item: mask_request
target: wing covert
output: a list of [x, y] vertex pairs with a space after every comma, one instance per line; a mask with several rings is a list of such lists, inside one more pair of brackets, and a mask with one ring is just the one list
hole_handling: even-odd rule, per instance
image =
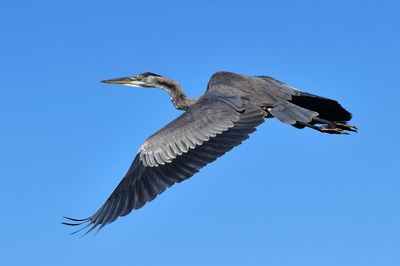
[[193, 149], [219, 134], [234, 126], [234, 122], [238, 121], [240, 113], [229, 105], [230, 101], [226, 99], [212, 98], [202, 98], [193, 107], [147, 139], [141, 147], [139, 151], [141, 160], [145, 166], [158, 166], [170, 162], [179, 155], [186, 153], [191, 149]]

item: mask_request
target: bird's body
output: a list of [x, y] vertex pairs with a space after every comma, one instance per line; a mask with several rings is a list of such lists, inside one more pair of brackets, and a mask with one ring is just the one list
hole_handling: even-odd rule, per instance
[[66, 218], [73, 221], [64, 224], [75, 225], [87, 223], [88, 232], [97, 227], [101, 228], [121, 216], [127, 215], [134, 209], [138, 209], [164, 191], [168, 187], [189, 178], [207, 164], [213, 161], [244, 141], [265, 119], [274, 117], [283, 122], [299, 128], [309, 127], [325, 133], [338, 134], [347, 134], [347, 131], [356, 131], [356, 128], [347, 124], [352, 115], [347, 111], [336, 101], [303, 92], [270, 77], [262, 76], [248, 76], [227, 72], [218, 72], [211, 77], [204, 95], [196, 99], [191, 99], [186, 96], [177, 82], [149, 72], [134, 77], [106, 80], [105, 83], [110, 83], [144, 87], [159, 87], [170, 94], [172, 102], [176, 108], [185, 112], [173, 121], [151, 136], [144, 142], [125, 176], [101, 208], [93, 215], [86, 219], [78, 219]]

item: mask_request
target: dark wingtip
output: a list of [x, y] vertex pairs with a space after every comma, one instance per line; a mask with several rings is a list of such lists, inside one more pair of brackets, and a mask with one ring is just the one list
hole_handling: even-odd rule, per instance
[[74, 223], [62, 222], [63, 225], [72, 226], [77, 226], [85, 223], [86, 222]]
[[71, 221], [80, 222], [89, 220], [91, 217], [86, 218], [82, 219], [78, 219], [65, 216], [63, 216], [63, 218]]
[[94, 229], [97, 225], [92, 223], [91, 218], [93, 217], [89, 217], [84, 219], [78, 219], [65, 216], [62, 217], [68, 221], [64, 222], [61, 222], [63, 225], [72, 226], [74, 227], [86, 224], [86, 225], [79, 229], [69, 234], [69, 235], [73, 235], [80, 232], [85, 229], [86, 229], [91, 226], [93, 227], [89, 228], [81, 237], [81, 238], [86, 235]]

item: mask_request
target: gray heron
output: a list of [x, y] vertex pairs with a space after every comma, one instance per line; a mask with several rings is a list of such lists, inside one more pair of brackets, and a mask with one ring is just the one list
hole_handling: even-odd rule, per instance
[[301, 129], [307, 127], [323, 133], [336, 134], [346, 134], [357, 131], [356, 127], [348, 124], [352, 117], [337, 101], [305, 92], [299, 90], [271, 77], [265, 76], [250, 76], [227, 72], [216, 72], [209, 81], [206, 92], [200, 97], [193, 99], [187, 97], [178, 82], [150, 72], [146, 72], [135, 76], [105, 80], [101, 82], [106, 83], [148, 88], [160, 88], [168, 93], [175, 108], [186, 111], [150, 137], [144, 142], [125, 175], [118, 185], [98, 211], [86, 219], [76, 219], [64, 216], [68, 221], [62, 223], [71, 226], [83, 226], [77, 232], [86, 228], [86, 234], [95, 228], [99, 230], [119, 217], [127, 215], [133, 210], [140, 208], [163, 192], [172, 185], [183, 181], [191, 177], [203, 167], [210, 163], [247, 139], [252, 132], [268, 118], [275, 118], [284, 123]]

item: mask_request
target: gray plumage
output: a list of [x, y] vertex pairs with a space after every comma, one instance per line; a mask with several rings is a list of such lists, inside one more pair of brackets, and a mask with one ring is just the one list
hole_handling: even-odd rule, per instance
[[212, 162], [248, 138], [265, 119], [274, 117], [283, 122], [299, 128], [309, 127], [324, 133], [337, 134], [347, 134], [347, 131], [356, 131], [355, 127], [346, 123], [351, 119], [351, 114], [347, 111], [336, 101], [300, 91], [284, 83], [267, 76], [248, 76], [227, 72], [218, 72], [211, 77], [205, 94], [197, 99], [189, 99], [183, 92], [178, 82], [174, 81], [153, 73], [147, 72], [136, 76], [102, 81], [108, 83], [145, 87], [158, 87], [169, 93], [173, 104], [178, 109], [187, 111], [151, 136], [144, 142], [129, 169], [122, 180], [101, 208], [93, 215], [85, 219], [76, 219], [64, 217], [71, 221], [63, 223], [74, 226], [87, 223], [87, 225], [76, 232], [88, 227], [87, 233], [96, 228], [100, 229], [119, 217], [129, 214], [132, 210], [140, 208], [172, 185], [187, 179], [197, 172], [208, 163]]

